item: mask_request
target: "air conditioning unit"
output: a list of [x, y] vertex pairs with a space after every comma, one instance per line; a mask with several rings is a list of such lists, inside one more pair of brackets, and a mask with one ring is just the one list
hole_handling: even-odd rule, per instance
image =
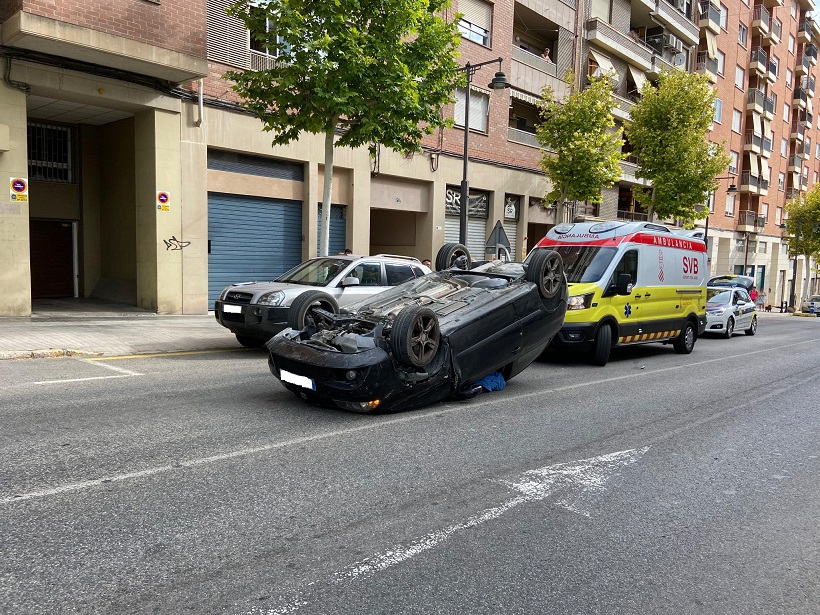
[[683, 12], [685, 12], [686, 8], [686, 5], [685, 0], [675, 0], [674, 4], [675, 8]]
[[677, 49], [680, 42], [676, 36], [672, 34], [664, 34], [664, 46], [668, 48], [673, 48]]

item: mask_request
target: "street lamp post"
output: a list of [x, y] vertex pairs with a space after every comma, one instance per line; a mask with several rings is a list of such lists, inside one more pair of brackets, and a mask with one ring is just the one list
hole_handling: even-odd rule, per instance
[[[704, 242], [706, 242], [708, 238], [709, 222], [709, 216], [711, 212], [708, 208], [707, 211], [707, 215], [705, 219], [704, 232]], [[735, 183], [731, 183], [727, 190], [727, 194], [734, 194], [738, 192], [737, 187]], [[713, 178], [716, 180], [732, 179], [736, 176], [732, 175], [727, 176]], [[714, 190], [711, 194], [714, 195]], [[707, 208], [709, 207], [707, 203]]]
[[460, 211], [459, 242], [465, 246], [467, 242], [467, 218], [469, 199], [468, 162], [469, 131], [470, 93], [472, 78], [477, 70], [484, 66], [497, 63], [499, 68], [488, 87], [495, 91], [500, 91], [509, 87], [510, 85], [501, 69], [503, 58], [499, 58], [475, 64], [468, 62], [461, 68], [466, 74], [466, 86], [464, 120], [463, 174], [460, 189]]
[[795, 238], [792, 283], [790, 293], [789, 307], [796, 309], [795, 303], [796, 301], [796, 284], [797, 268], [798, 252], [801, 220], [798, 216], [795, 220], [796, 224], [796, 231]]

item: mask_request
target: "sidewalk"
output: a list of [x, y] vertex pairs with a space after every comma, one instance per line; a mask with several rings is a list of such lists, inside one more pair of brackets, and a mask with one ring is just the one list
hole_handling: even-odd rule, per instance
[[[36, 358], [70, 356], [114, 356], [174, 352], [234, 349], [241, 348], [233, 335], [215, 321], [213, 313], [206, 315], [157, 315], [134, 306], [96, 302], [92, 300], [67, 300], [36, 301], [32, 316], [20, 318], [0, 318], [0, 359]], [[775, 312], [757, 312], [760, 319], [788, 317], [792, 314]], [[798, 313], [794, 316], [816, 316]]]
[[233, 335], [217, 323], [212, 313], [205, 315], [156, 315], [133, 306], [98, 302], [91, 300], [51, 300], [36, 302], [31, 317], [0, 318], [0, 359], [36, 358], [68, 356], [113, 356], [170, 352], [235, 349], [241, 348]]

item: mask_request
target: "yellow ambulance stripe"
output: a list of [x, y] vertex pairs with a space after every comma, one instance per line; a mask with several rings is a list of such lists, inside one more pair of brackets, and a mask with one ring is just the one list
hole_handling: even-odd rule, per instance
[[680, 330], [674, 330], [670, 331], [667, 331], [619, 337], [619, 343], [623, 344], [626, 343], [649, 341], [660, 339], [667, 339], [676, 337], [680, 334]]

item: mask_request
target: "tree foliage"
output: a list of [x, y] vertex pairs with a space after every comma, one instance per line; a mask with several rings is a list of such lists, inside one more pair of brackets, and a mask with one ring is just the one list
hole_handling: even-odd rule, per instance
[[[787, 234], [797, 238], [797, 248], [800, 254], [817, 258], [820, 254], [820, 184], [816, 184], [808, 192], [793, 199], [786, 204], [786, 211], [789, 217], [785, 221]], [[790, 242], [792, 256], [794, 256], [794, 242]]]
[[541, 122], [536, 129], [536, 137], [545, 149], [540, 163], [543, 171], [552, 184], [552, 190], [544, 197], [549, 201], [558, 201], [559, 222], [565, 200], [581, 200], [595, 203], [600, 202], [602, 189], [611, 185], [621, 178], [620, 161], [624, 158], [620, 151], [623, 144], [621, 128], [615, 130], [611, 111], [612, 99], [612, 84], [607, 77], [591, 77], [589, 87], [579, 91], [573, 88], [574, 78], [570, 71], [564, 79], [572, 89], [570, 95], [564, 100], [558, 100], [550, 87], [545, 88], [539, 103]]
[[715, 177], [726, 170], [730, 160], [721, 145], [710, 143], [706, 137], [714, 118], [715, 91], [705, 76], [678, 70], [661, 72], [657, 87], [649, 83], [644, 86], [641, 99], [631, 110], [631, 124], [626, 126], [626, 134], [638, 161], [637, 177], [649, 180], [652, 187], [633, 187], [635, 199], [651, 213], [662, 219], [678, 218], [689, 224], [709, 212], [699, 207], [718, 186]]
[[373, 153], [378, 143], [403, 153], [418, 151], [423, 136], [451, 123], [440, 114], [443, 106], [454, 101], [454, 90], [465, 78], [457, 63], [459, 36], [456, 25], [439, 17], [451, 2], [442, 0], [238, 0], [227, 11], [245, 22], [253, 39], [278, 58], [264, 69], [226, 72], [225, 77], [234, 82], [233, 89], [241, 96], [243, 106], [262, 120], [265, 130], [272, 133], [275, 146], [297, 140], [302, 132], [325, 135], [325, 178], [322, 214], [322, 255], [327, 253], [333, 156], [333, 148], [368, 146]]

